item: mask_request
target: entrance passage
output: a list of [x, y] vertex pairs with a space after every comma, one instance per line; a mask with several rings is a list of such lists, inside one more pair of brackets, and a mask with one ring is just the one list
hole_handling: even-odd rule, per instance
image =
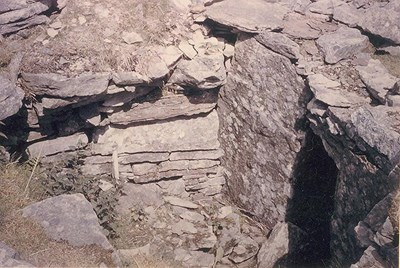
[[293, 267], [322, 267], [326, 266], [330, 259], [330, 223], [334, 208], [334, 197], [338, 170], [334, 162], [325, 150], [323, 145], [321, 139], [310, 130], [306, 136], [306, 143], [299, 155], [293, 178], [293, 197], [289, 203], [286, 221], [290, 222], [298, 226], [308, 234], [308, 239], [303, 244], [306, 250], [293, 249], [293, 252], [302, 252], [294, 256], [288, 256]]

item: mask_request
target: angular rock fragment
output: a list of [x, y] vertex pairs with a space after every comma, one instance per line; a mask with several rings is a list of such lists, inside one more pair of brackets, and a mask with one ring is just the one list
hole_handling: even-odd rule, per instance
[[62, 195], [50, 198], [45, 200], [28, 206], [23, 209], [23, 216], [37, 220], [48, 235], [53, 239], [60, 241], [62, 240], [68, 242], [70, 245], [79, 247], [87, 245], [97, 245], [102, 247], [105, 249], [111, 249], [113, 248], [103, 233], [97, 217], [91, 205], [82, 194], [74, 194], [72, 195]]
[[[273, 268], [278, 260], [280, 260], [283, 258], [288, 257], [288, 254], [298, 254], [305, 246], [304, 242], [307, 236], [305, 232], [295, 225], [290, 223], [278, 223], [273, 229], [271, 234], [266, 242], [262, 246], [258, 254], [258, 267]], [[293, 252], [294, 248], [297, 252]]]
[[54, 73], [42, 74], [22, 73], [22, 79], [27, 88], [37, 95], [42, 96], [48, 96], [61, 98], [84, 97], [90, 97], [106, 93], [110, 78], [110, 74], [106, 73], [102, 73], [90, 74], [92, 73], [83, 74], [74, 78], [70, 78]]
[[350, 92], [343, 89], [341, 89], [341, 85], [339, 82], [328, 79], [324, 75], [320, 74], [309, 75], [308, 78], [310, 88], [314, 94], [315, 98], [320, 101], [330, 106], [341, 107], [351, 107], [358, 106], [368, 103], [368, 99], [354, 92]]
[[224, 84], [226, 79], [226, 71], [224, 65], [224, 57], [221, 52], [221, 54], [204, 55], [199, 55], [195, 57], [191, 60], [183, 60], [179, 62], [176, 68], [169, 81], [169, 83], [175, 84], [179, 85], [183, 87], [189, 87], [201, 89], [210, 89], [218, 87]]
[[336, 7], [333, 10], [333, 18], [337, 21], [341, 22], [349, 26], [350, 27], [356, 27], [363, 16], [363, 12], [358, 9], [351, 3], [347, 3]]
[[177, 206], [185, 208], [193, 209], [197, 209], [198, 207], [198, 205], [190, 201], [182, 199], [177, 197], [171, 196], [166, 196], [165, 195], [164, 200], [174, 206]]
[[298, 44], [293, 41], [283, 34], [272, 32], [263, 32], [255, 37], [258, 42], [275, 52], [290, 59], [298, 59], [300, 55], [300, 48]]
[[165, 203], [164, 202], [161, 189], [157, 185], [153, 184], [140, 185], [131, 183], [125, 183], [122, 190], [122, 194], [118, 201], [117, 211], [122, 214], [127, 214], [131, 212], [131, 209], [142, 209], [146, 207], [151, 206], [158, 207]]
[[130, 72], [117, 72], [112, 74], [112, 79], [114, 83], [118, 86], [134, 86], [146, 84], [150, 83], [149, 78], [148, 78], [136, 72], [132, 71]]
[[28, 146], [29, 154], [34, 157], [54, 155], [60, 153], [74, 151], [81, 148], [85, 147], [88, 143], [88, 138], [86, 134], [78, 133], [71, 136], [61, 137], [56, 138], [56, 139], [41, 141]]
[[242, 235], [242, 237], [237, 241], [239, 241], [237, 245], [234, 248], [232, 252], [229, 256], [229, 259], [235, 263], [238, 264], [248, 260], [253, 257], [258, 253], [259, 248], [258, 243], [249, 237]]
[[103, 108], [104, 107], [119, 107], [137, 98], [144, 96], [153, 90], [152, 88], [148, 87], [139, 87], [132, 91], [126, 91], [114, 94], [110, 96], [107, 96], [106, 100], [102, 103]]
[[294, 38], [305, 39], [316, 39], [321, 35], [321, 31], [310, 26], [312, 19], [308, 18], [307, 17], [300, 14], [295, 13], [291, 13], [289, 14], [288, 14], [284, 21], [283, 27], [284, 27], [282, 32]]
[[390, 74], [382, 63], [378, 60], [370, 59], [367, 66], [357, 66], [356, 68], [360, 75], [361, 80], [363, 81], [367, 88], [367, 89], [372, 96], [382, 104], [386, 104], [386, 96], [390, 90], [392, 90], [398, 79]]
[[321, 50], [323, 52], [325, 61], [330, 64], [334, 64], [340, 61], [340, 60], [347, 59], [361, 52], [367, 48], [369, 42], [367, 37], [361, 34], [359, 30], [355, 29], [347, 28], [343, 27], [332, 33], [328, 33], [323, 35], [316, 41], [318, 46]]
[[4, 119], [17, 113], [22, 105], [22, 101], [25, 95], [24, 91], [18, 87], [6, 78], [0, 75], [0, 121]]
[[284, 16], [286, 15], [289, 10], [279, 3], [270, 3], [265, 1], [259, 0], [248, 1], [244, 0], [226, 0], [221, 2], [217, 2], [208, 7], [205, 14], [208, 18], [226, 26], [232, 27], [245, 32], [261, 32], [267, 30], [274, 30], [281, 29]]

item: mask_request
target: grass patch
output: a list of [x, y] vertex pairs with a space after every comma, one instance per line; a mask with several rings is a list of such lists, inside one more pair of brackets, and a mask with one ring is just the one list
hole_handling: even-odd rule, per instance
[[21, 209], [30, 204], [44, 199], [48, 197], [44, 188], [40, 183], [40, 179], [34, 176], [29, 185], [28, 195], [25, 194], [25, 188], [32, 171], [32, 167], [26, 164], [10, 164], [1, 166], [0, 167], [1, 176], [0, 181], [0, 240], [17, 251], [22, 259], [30, 263], [39, 267], [98, 267], [102, 262], [109, 267], [114, 267], [112, 259], [111, 252], [96, 246], [87, 246], [79, 248], [73, 247], [64, 242], [57, 242], [48, 238], [43, 229], [39, 224], [22, 216]]

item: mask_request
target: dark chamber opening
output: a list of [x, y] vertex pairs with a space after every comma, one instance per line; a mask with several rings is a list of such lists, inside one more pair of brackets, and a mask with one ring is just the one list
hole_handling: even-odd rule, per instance
[[[294, 176], [292, 184], [293, 190], [293, 196], [289, 203], [286, 220], [296, 225], [308, 234], [307, 241], [301, 244], [306, 247], [302, 249], [296, 248], [290, 248], [289, 255], [285, 266], [294, 267], [323, 267], [328, 265], [330, 258], [330, 225], [331, 219], [334, 209], [334, 199], [338, 170], [334, 162], [325, 150], [320, 138], [310, 130], [306, 133], [305, 145], [298, 155], [297, 162], [294, 171]], [[293, 245], [293, 247], [298, 247], [298, 245]]]

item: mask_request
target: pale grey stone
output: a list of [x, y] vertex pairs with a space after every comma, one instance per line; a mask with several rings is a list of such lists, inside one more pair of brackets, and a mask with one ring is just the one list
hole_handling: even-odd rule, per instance
[[295, 225], [290, 223], [278, 223], [273, 229], [267, 241], [262, 245], [260, 250], [258, 254], [258, 267], [269, 268], [273, 268], [276, 262], [290, 253], [296, 254], [290, 250], [295, 249], [299, 252], [306, 236], [305, 232]]
[[52, 73], [35, 74], [29, 73], [22, 73], [22, 79], [27, 88], [37, 95], [43, 95], [62, 98], [81, 97], [89, 97], [106, 93], [110, 78], [110, 74], [106, 73], [95, 73], [97, 74], [86, 73], [73, 78], [69, 78], [58, 74]]
[[375, 35], [378, 35], [384, 38], [388, 39], [392, 41], [396, 44], [400, 44], [400, 5], [398, 1], [391, 1], [386, 5], [382, 6], [376, 3], [371, 7], [367, 9], [361, 20], [358, 25], [363, 28], [363, 30], [367, 31]]
[[283, 27], [284, 27], [282, 32], [294, 38], [305, 39], [316, 39], [322, 34], [321, 31], [310, 26], [312, 19], [308, 18], [307, 17], [300, 14], [295, 13], [291, 13], [289, 14], [288, 14], [284, 21]]
[[25, 95], [23, 90], [15, 85], [11, 81], [4, 77], [0, 75], [0, 121], [17, 113], [22, 105], [22, 101]]
[[166, 196], [165, 195], [164, 200], [174, 206], [177, 206], [185, 208], [196, 209], [199, 207], [198, 205], [190, 201], [182, 199], [177, 197], [171, 196]]
[[46, 24], [50, 22], [50, 20], [47, 16], [43, 15], [37, 15], [24, 20], [18, 21], [11, 23], [3, 25], [0, 25], [0, 35], [6, 35], [17, 32], [24, 29], [34, 26], [44, 24]]
[[[289, 179], [293, 171], [293, 167], [297, 153], [301, 147], [300, 141], [301, 131], [295, 131], [298, 118], [303, 116], [305, 103], [301, 104], [303, 101], [301, 96], [305, 86], [302, 79], [297, 75], [294, 67], [289, 59], [266, 48], [253, 38], [240, 38], [236, 43], [232, 69], [229, 74], [227, 83], [221, 90], [217, 108], [220, 118], [219, 138], [224, 155], [221, 159], [222, 164], [226, 170], [226, 175], [229, 180], [228, 189], [232, 189], [238, 202], [246, 209], [253, 213], [269, 226], [273, 225], [276, 221], [285, 219], [287, 201], [291, 190]], [[277, 209], [272, 210], [266, 209], [273, 206]], [[280, 190], [271, 191], [275, 187]]]
[[112, 79], [114, 83], [118, 86], [133, 86], [147, 84], [151, 81], [146, 77], [138, 73], [133, 71], [129, 72], [125, 71], [126, 72], [117, 72], [112, 74]]
[[168, 122], [163, 122], [158, 124], [134, 126], [125, 129], [110, 127], [109, 126], [105, 132], [100, 130], [97, 134], [97, 144], [93, 144], [93, 151], [102, 154], [111, 154], [117, 145], [120, 153], [158, 152], [179, 151], [204, 150], [214, 150], [219, 148], [218, 135], [218, 130], [219, 122], [216, 112], [212, 112], [205, 117], [201, 117], [184, 120], [179, 120]]
[[125, 164], [131, 164], [147, 162], [154, 163], [158, 163], [169, 160], [168, 159], [170, 154], [166, 152], [162, 152], [158, 153], [145, 153], [129, 154], [119, 155], [119, 159], [120, 163]]
[[119, 107], [135, 99], [145, 95], [152, 91], [153, 89], [149, 87], [140, 87], [135, 89], [135, 91], [127, 91], [114, 94], [110, 96], [107, 96], [106, 100], [102, 103], [102, 106], [109, 107]]
[[387, 267], [387, 265], [380, 254], [379, 253], [373, 246], [369, 246], [364, 252], [361, 258], [360, 259], [357, 263], [351, 265], [350, 268], [364, 268], [383, 267]]
[[330, 64], [334, 64], [340, 61], [340, 60], [347, 59], [361, 52], [368, 47], [369, 42], [367, 37], [361, 34], [359, 30], [355, 29], [347, 28], [343, 27], [332, 33], [328, 33], [323, 35], [316, 41], [318, 46], [321, 50], [324, 55], [325, 61]]
[[370, 59], [367, 66], [357, 66], [356, 68], [360, 75], [361, 80], [363, 81], [367, 88], [370, 94], [381, 103], [384, 104], [386, 103], [386, 96], [389, 91], [393, 88], [398, 79], [389, 73], [383, 64], [378, 60]]
[[345, 24], [349, 26], [349, 27], [353, 27], [357, 26], [363, 15], [363, 11], [361, 11], [355, 7], [352, 3], [347, 3], [339, 6], [336, 6], [333, 10], [333, 17], [335, 20]]
[[226, 0], [224, 1], [215, 3], [207, 8], [205, 14], [208, 18], [221, 24], [229, 26], [245, 32], [261, 32], [267, 30], [276, 30], [282, 28], [284, 16], [288, 13], [289, 9], [278, 3], [270, 3], [265, 1], [259, 0], [248, 1], [244, 0]]
[[0, 14], [15, 10], [17, 10], [25, 8], [29, 5], [28, 4], [26, 0], [3, 0], [0, 5]]
[[170, 78], [169, 83], [175, 84], [179, 85], [183, 87], [191, 87], [201, 89], [210, 89], [215, 88], [222, 85], [226, 82], [226, 72], [224, 64], [224, 57], [222, 53], [215, 53], [217, 54], [205, 55], [199, 55], [195, 57], [191, 60], [181, 60], [178, 64], [174, 72]]
[[192, 160], [207, 159], [214, 160], [218, 159], [223, 156], [223, 152], [220, 148], [219, 150], [201, 151], [196, 151], [176, 152], [172, 152], [169, 158], [171, 161], [180, 160]]
[[25, 7], [20, 9], [15, 9], [11, 11], [3, 13], [0, 13], [0, 25], [8, 24], [30, 18], [31, 17], [35, 15], [37, 15], [49, 9], [50, 5], [46, 5], [46, 1], [41, 1], [43, 2], [38, 2], [28, 3], [30, 4]]
[[28, 146], [29, 151], [31, 156], [35, 157], [42, 156], [47, 156], [54, 155], [60, 153], [74, 151], [84, 147], [88, 144], [88, 138], [86, 134], [78, 133], [73, 135], [64, 137], [59, 137], [55, 139], [42, 141], [33, 144]]
[[134, 44], [143, 42], [143, 39], [138, 33], [134, 32], [126, 32], [124, 31], [121, 36], [124, 42], [128, 44]]
[[308, 78], [310, 88], [314, 94], [315, 98], [320, 101], [330, 106], [341, 107], [350, 107], [359, 106], [363, 104], [367, 104], [369, 101], [366, 97], [361, 96], [354, 92], [351, 92], [341, 89], [341, 85], [339, 82], [328, 79], [324, 75], [320, 74], [309, 75]]
[[198, 231], [194, 225], [194, 224], [188, 221], [184, 220], [179, 220], [178, 222], [173, 224], [171, 230], [173, 234], [176, 234], [180, 236], [185, 233], [192, 234], [197, 234], [198, 232]]
[[272, 32], [264, 32], [256, 36], [256, 40], [262, 44], [263, 45], [275, 52], [290, 59], [298, 59], [300, 55], [300, 49], [299, 45], [287, 37], [286, 35], [278, 33]]
[[91, 205], [82, 194], [74, 194], [70, 195], [62, 195], [50, 198], [45, 200], [28, 206], [23, 209], [23, 216], [38, 221], [48, 235], [53, 239], [60, 241], [65, 241], [74, 246], [97, 245], [102, 247], [105, 249], [111, 249], [113, 248], [103, 233], [97, 217]]
[[178, 46], [181, 51], [187, 58], [191, 60], [197, 55], [197, 51], [194, 49], [193, 45], [190, 44], [186, 41], [182, 41]]
[[126, 214], [130, 213], [131, 209], [143, 209], [146, 207], [151, 206], [158, 207], [164, 204], [163, 198], [161, 189], [157, 185], [153, 184], [140, 185], [131, 183], [124, 183], [122, 190], [123, 195], [121, 195], [118, 201], [118, 204], [116, 208], [118, 212], [122, 214]]
[[245, 235], [241, 235], [241, 236], [238, 241], [239, 241], [237, 245], [234, 248], [232, 252], [229, 256], [230, 260], [237, 264], [242, 263], [254, 257], [258, 252], [259, 248], [258, 243], [249, 237]]
[[150, 121], [161, 120], [182, 116], [189, 116], [208, 113], [215, 108], [217, 99], [217, 94], [206, 94], [198, 96], [193, 96], [177, 95], [172, 95], [164, 96], [158, 100], [140, 103], [134, 103], [129, 111], [122, 111], [111, 114], [109, 117], [110, 122], [114, 124], [121, 125]]

